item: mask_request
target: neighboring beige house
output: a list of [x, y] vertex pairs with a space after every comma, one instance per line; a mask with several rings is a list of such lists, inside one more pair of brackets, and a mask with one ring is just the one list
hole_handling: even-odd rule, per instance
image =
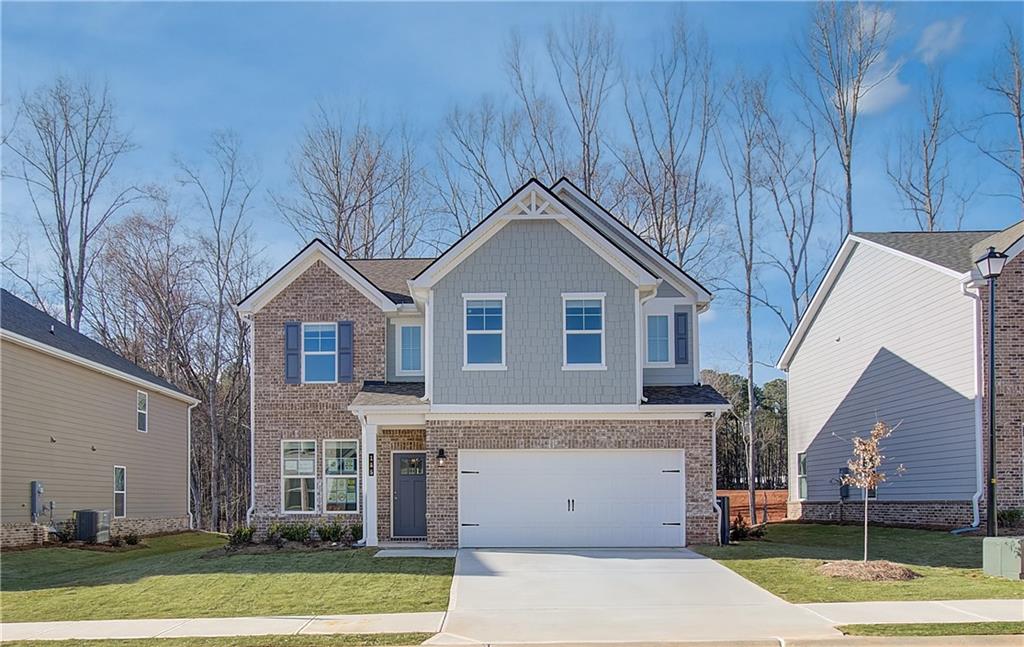
[[997, 283], [996, 395], [998, 507], [1003, 509], [1024, 507], [1024, 257], [1024, 221], [1000, 231], [854, 233], [846, 239], [781, 358], [778, 367], [788, 372], [790, 518], [822, 520], [860, 518], [863, 492], [850, 487], [846, 501], [841, 498], [839, 476], [851, 455], [850, 437], [866, 434], [877, 419], [900, 427], [883, 445], [889, 473], [901, 462], [908, 471], [879, 487], [868, 510], [873, 521], [894, 524], [960, 527], [980, 524], [985, 516], [987, 469], [987, 376], [988, 286], [974, 267], [990, 246], [1010, 257]]
[[[133, 532], [144, 534], [186, 529], [190, 526], [188, 496], [189, 418], [197, 400], [4, 290], [0, 292], [0, 546], [14, 546], [45, 542], [51, 523], [68, 519], [76, 509], [111, 510], [111, 534]], [[41, 480], [46, 509], [33, 521], [30, 485]]]
[[565, 179], [548, 188], [532, 179], [436, 259], [345, 260], [315, 240], [239, 304], [239, 312], [253, 323], [253, 505], [249, 517], [262, 533], [273, 523], [363, 523], [367, 545], [415, 541], [438, 547], [535, 546], [673, 546], [717, 542], [720, 511], [716, 506], [714, 436], [717, 417], [730, 406], [712, 387], [699, 384], [699, 314], [708, 308], [712, 294]]

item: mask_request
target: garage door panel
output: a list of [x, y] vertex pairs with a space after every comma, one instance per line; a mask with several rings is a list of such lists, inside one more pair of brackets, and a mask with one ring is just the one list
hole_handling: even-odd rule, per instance
[[678, 546], [684, 543], [684, 509], [683, 454], [681, 450], [463, 450], [459, 452], [460, 542], [464, 547], [591, 547], [614, 546]]

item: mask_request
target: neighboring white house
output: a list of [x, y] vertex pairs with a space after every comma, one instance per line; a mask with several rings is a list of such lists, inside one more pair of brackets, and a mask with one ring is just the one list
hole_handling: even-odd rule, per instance
[[[851, 455], [851, 437], [866, 434], [878, 419], [900, 427], [883, 445], [890, 480], [870, 495], [878, 500], [870, 507], [873, 522], [954, 527], [977, 524], [984, 495], [983, 380], [983, 342], [987, 284], [979, 279], [973, 263], [990, 245], [1012, 256], [999, 283], [997, 407], [1000, 507], [1020, 506], [1022, 498], [1022, 399], [1012, 393], [1020, 384], [1024, 331], [1022, 320], [1024, 225], [1023, 221], [1003, 231], [955, 232], [855, 233], [844, 242], [777, 365], [788, 373], [790, 517], [820, 520], [850, 519], [860, 515], [860, 508], [850, 509], [847, 504], [862, 501], [863, 491], [851, 488], [841, 491], [840, 476]], [[895, 476], [898, 463], [907, 466], [906, 474]]]

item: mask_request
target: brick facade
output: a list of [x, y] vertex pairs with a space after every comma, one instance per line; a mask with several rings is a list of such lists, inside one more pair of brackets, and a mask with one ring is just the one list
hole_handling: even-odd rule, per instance
[[[717, 542], [717, 513], [713, 510], [714, 486], [712, 447], [713, 421], [704, 419], [692, 420], [613, 421], [609, 420], [435, 421], [428, 421], [426, 427], [427, 471], [427, 522], [428, 544], [438, 547], [453, 547], [458, 545], [458, 450], [463, 449], [685, 449], [686, 503], [686, 536], [688, 544], [708, 544]], [[443, 466], [438, 464], [436, 451], [443, 447], [448, 458]]]
[[[126, 518], [122, 519], [111, 519], [111, 536], [115, 537], [133, 533], [143, 536], [175, 532], [183, 532], [189, 529], [189, 522], [187, 517], [175, 517], [171, 518], [141, 519]], [[50, 540], [48, 526], [30, 523], [11, 523], [0, 525], [0, 548], [20, 547], [24, 546], [41, 545]]]
[[[254, 416], [255, 456], [255, 503], [253, 522], [261, 533], [273, 522], [305, 522], [327, 520], [349, 523], [361, 522], [361, 514], [283, 514], [281, 484], [281, 440], [317, 440], [317, 509], [322, 511], [323, 440], [360, 440], [361, 425], [348, 408], [364, 380], [383, 380], [385, 371], [385, 316], [381, 309], [321, 261], [317, 261], [254, 315], [253, 363], [255, 380]], [[354, 321], [353, 381], [348, 383], [284, 384], [284, 322], [333, 322]]]
[[[1024, 254], [1020, 254], [1006, 265], [996, 284], [996, 443], [997, 506], [1001, 509], [1024, 507]], [[986, 383], [983, 410], [984, 465], [986, 484], [988, 476], [988, 375], [989, 287], [982, 286], [984, 356], [983, 375]], [[980, 515], [985, 518], [987, 496], [983, 490]]]
[[[971, 501], [896, 501], [874, 500], [869, 502], [868, 511], [869, 522], [887, 525], [916, 527], [921, 526], [929, 526], [947, 528], [956, 528], [968, 526], [972, 522], [973, 516]], [[826, 502], [791, 501], [787, 503], [788, 518], [815, 521], [846, 522], [863, 522], [863, 502], [859, 500], [850, 500], [844, 503], [838, 501]]]

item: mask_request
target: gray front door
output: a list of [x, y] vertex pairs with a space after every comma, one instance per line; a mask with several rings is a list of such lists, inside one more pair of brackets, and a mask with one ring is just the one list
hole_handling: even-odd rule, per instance
[[393, 481], [394, 485], [393, 502], [393, 535], [397, 537], [426, 537], [426, 504], [425, 453], [394, 453], [393, 458]]

